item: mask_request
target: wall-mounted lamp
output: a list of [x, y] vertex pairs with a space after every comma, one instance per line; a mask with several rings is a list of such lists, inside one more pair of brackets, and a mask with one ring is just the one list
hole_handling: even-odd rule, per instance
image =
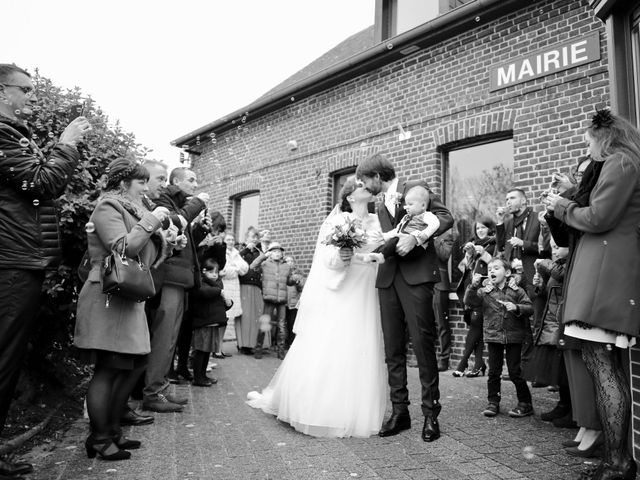
[[399, 137], [398, 136], [399, 141], [403, 141], [408, 139], [411, 138], [411, 131], [405, 131], [400, 123], [398, 124], [398, 128], [400, 132]]

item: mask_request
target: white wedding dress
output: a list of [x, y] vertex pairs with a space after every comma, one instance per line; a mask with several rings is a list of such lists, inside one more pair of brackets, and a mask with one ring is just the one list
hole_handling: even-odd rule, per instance
[[[247, 403], [288, 423], [300, 432], [317, 437], [368, 437], [377, 433], [382, 423], [388, 395], [387, 372], [384, 357], [378, 298], [375, 286], [377, 263], [365, 263], [354, 257], [348, 266], [341, 262], [337, 247], [324, 245], [321, 241], [336, 223], [353, 216], [335, 209], [322, 226], [308, 281], [303, 290], [294, 330], [297, 335], [287, 355], [268, 385], [261, 393], [249, 392]], [[370, 214], [363, 221], [363, 227], [368, 233], [369, 242], [355, 253], [369, 253], [379, 245], [372, 240], [373, 234], [381, 229], [376, 215]]]

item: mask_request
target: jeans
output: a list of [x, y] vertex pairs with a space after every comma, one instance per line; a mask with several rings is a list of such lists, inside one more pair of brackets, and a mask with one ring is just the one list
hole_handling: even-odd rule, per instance
[[488, 387], [488, 399], [489, 403], [499, 404], [501, 397], [500, 393], [501, 387], [501, 375], [505, 356], [510, 378], [516, 389], [518, 402], [531, 404], [532, 399], [531, 394], [526, 382], [522, 375], [521, 362], [522, 343], [513, 344], [487, 343], [489, 356], [489, 369], [487, 385]]
[[277, 345], [278, 351], [283, 351], [285, 347], [286, 335], [287, 330], [286, 325], [286, 304], [278, 304], [265, 300], [263, 314], [271, 316], [272, 332], [272, 345], [275, 338], [275, 345]]
[[154, 316], [149, 323], [151, 351], [148, 357], [148, 363], [145, 378], [145, 387], [143, 391], [145, 399], [152, 399], [167, 388], [169, 384], [167, 377], [171, 365], [184, 312], [185, 298], [184, 288], [170, 285], [163, 285], [161, 292], [160, 303]]
[[40, 305], [39, 299], [44, 279], [44, 271], [13, 269], [0, 269], [0, 322], [0, 433], [3, 429], [19, 376], [22, 364], [27, 348], [28, 339], [35, 323]]
[[483, 320], [482, 313], [476, 312], [470, 312], [470, 318], [468, 332], [465, 341], [465, 345], [463, 355], [457, 366], [457, 370], [461, 372], [465, 371], [468, 366], [468, 360], [473, 352], [475, 356], [474, 370], [481, 370], [485, 365], [483, 357], [484, 344], [483, 339]]

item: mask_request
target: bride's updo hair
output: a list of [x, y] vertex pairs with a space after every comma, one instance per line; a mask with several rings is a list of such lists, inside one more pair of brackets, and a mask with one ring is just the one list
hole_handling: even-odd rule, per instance
[[340, 191], [339, 198], [340, 196], [340, 209], [344, 212], [352, 212], [352, 209], [347, 199], [348, 196], [352, 194], [358, 187], [357, 182], [355, 176], [349, 176]]

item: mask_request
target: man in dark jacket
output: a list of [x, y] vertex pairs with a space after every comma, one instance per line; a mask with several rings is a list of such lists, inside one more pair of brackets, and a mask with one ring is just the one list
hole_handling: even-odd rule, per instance
[[[392, 409], [391, 417], [382, 425], [379, 436], [390, 436], [412, 427], [408, 407], [406, 334], [409, 333], [417, 360], [422, 391], [422, 411], [425, 417], [421, 438], [428, 443], [441, 437], [437, 419], [441, 410], [437, 359], [435, 347], [436, 326], [433, 309], [433, 285], [440, 280], [438, 261], [433, 241], [425, 232], [415, 232], [409, 234], [401, 233], [396, 248], [397, 256], [392, 256], [379, 266], [376, 282], [381, 312], [381, 319]], [[425, 187], [429, 192], [428, 210], [438, 217], [440, 226], [435, 235], [441, 234], [453, 226], [453, 216], [436, 195], [428, 189], [428, 185], [423, 180], [404, 180], [397, 177], [392, 163], [378, 153], [360, 162], [355, 175], [363, 181], [367, 189], [374, 194], [384, 193], [384, 204], [379, 207], [378, 216], [384, 233], [396, 228], [404, 215], [404, 195], [416, 184]]]
[[[75, 146], [91, 128], [85, 117], [79, 117], [69, 124], [60, 136], [60, 140], [47, 159], [31, 139], [31, 132], [25, 121], [32, 113], [37, 100], [30, 74], [14, 65], [0, 64], [0, 308], [2, 314], [0, 320], [0, 432], [4, 425], [26, 350], [28, 338], [37, 316], [42, 285], [46, 270], [55, 267], [60, 255], [58, 225], [55, 199], [62, 194], [75, 169], [80, 156]], [[0, 479], [13, 477], [30, 472], [33, 466], [25, 463], [14, 463], [0, 458]]]
[[185, 299], [186, 291], [200, 284], [200, 275], [196, 249], [205, 236], [208, 228], [205, 221], [192, 227], [192, 223], [206, 207], [209, 196], [205, 192], [194, 196], [197, 185], [196, 173], [186, 168], [180, 166], [171, 172], [168, 187], [162, 191], [155, 201], [156, 205], [168, 208], [171, 214], [178, 215], [182, 232], [187, 236], [187, 246], [173, 255], [161, 265], [163, 280], [158, 307], [150, 322], [151, 350], [146, 371], [143, 404], [144, 409], [159, 412], [173, 412], [182, 410], [187, 401], [164, 393], [169, 384], [167, 377], [170, 369], [185, 309]]
[[[497, 250], [504, 253], [504, 258], [509, 262], [516, 258], [522, 261], [526, 279], [530, 284], [535, 272], [534, 263], [536, 259], [540, 258], [539, 244], [540, 230], [540, 225], [537, 214], [532, 208], [527, 206], [527, 197], [523, 189], [515, 188], [507, 192], [506, 199], [507, 212], [512, 215], [505, 220], [506, 209], [500, 207], [496, 213], [497, 218], [496, 225], [496, 236]], [[542, 249], [549, 251], [548, 240], [545, 236], [545, 244]]]

